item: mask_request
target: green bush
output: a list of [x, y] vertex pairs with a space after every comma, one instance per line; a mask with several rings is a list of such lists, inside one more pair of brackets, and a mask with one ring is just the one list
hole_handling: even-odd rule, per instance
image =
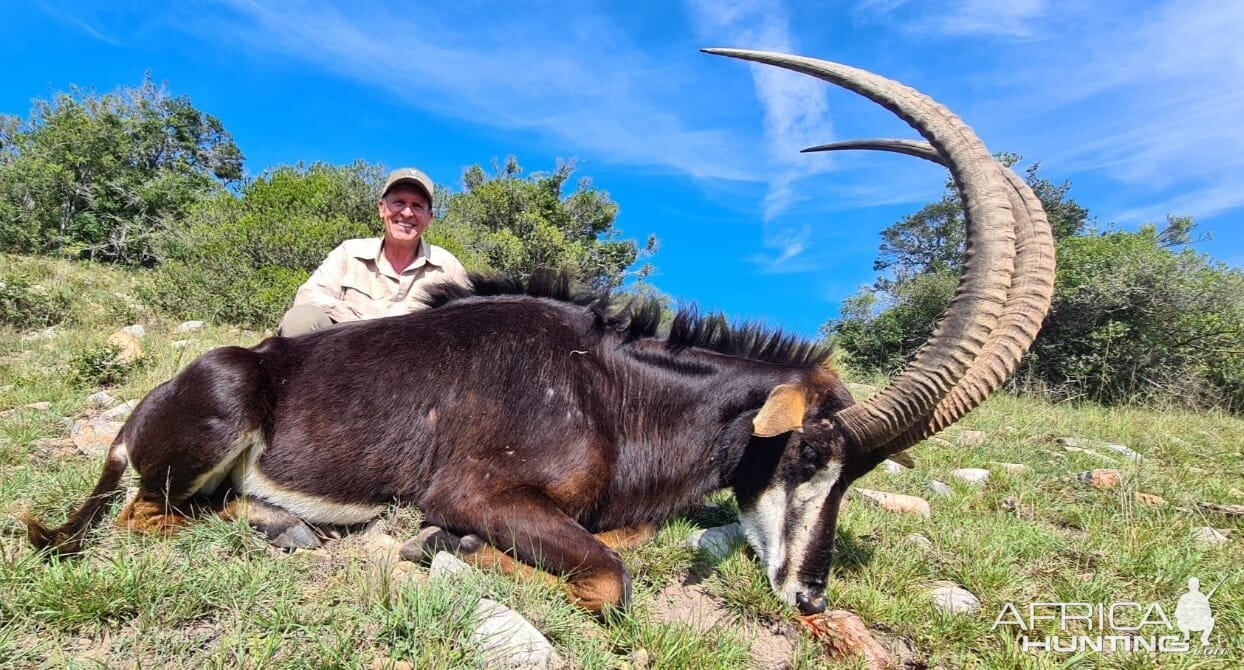
[[29, 278], [19, 274], [8, 274], [0, 278], [0, 322], [21, 329], [37, 329], [57, 324], [63, 321], [69, 316], [72, 304], [71, 297], [66, 291], [50, 288], [40, 284], [31, 282]]
[[74, 380], [87, 387], [114, 386], [121, 383], [139, 367], [139, 362], [123, 362], [119, 357], [120, 349], [115, 345], [104, 343], [76, 351], [70, 359], [70, 369]]
[[299, 166], [278, 168], [247, 184], [239, 197], [223, 194], [193, 210], [185, 226], [165, 240], [163, 248], [167, 259], [156, 271], [148, 298], [167, 312], [180, 316], [260, 326], [273, 326], [291, 303], [296, 290], [332, 249], [345, 239], [379, 235], [375, 206], [379, 169], [362, 163], [341, 167], [318, 163], [306, 168]]

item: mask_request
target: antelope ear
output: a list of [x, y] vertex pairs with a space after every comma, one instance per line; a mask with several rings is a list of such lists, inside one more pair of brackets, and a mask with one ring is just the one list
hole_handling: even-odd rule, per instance
[[806, 403], [804, 390], [798, 386], [790, 384], [781, 384], [774, 388], [753, 421], [753, 435], [761, 437], [771, 437], [800, 428], [803, 422]]

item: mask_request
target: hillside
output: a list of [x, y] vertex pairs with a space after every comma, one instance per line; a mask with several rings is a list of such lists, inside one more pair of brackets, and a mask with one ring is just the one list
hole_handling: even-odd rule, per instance
[[[489, 641], [473, 634], [475, 605], [485, 598], [514, 609], [546, 637], [569, 667], [608, 668], [868, 667], [862, 658], [832, 660], [826, 646], [806, 633], [797, 614], [771, 594], [763, 571], [739, 541], [715, 551], [685, 546], [689, 534], [735, 521], [734, 499], [720, 492], [661, 528], [655, 541], [623, 554], [636, 579], [633, 611], [602, 624], [571, 606], [556, 587], [472, 570], [433, 576], [426, 565], [397, 560], [396, 544], [419, 532], [419, 512], [394, 507], [370, 530], [342, 531], [321, 550], [286, 553], [271, 548], [244, 524], [206, 518], [173, 538], [131, 536], [104, 524], [81, 559], [43, 561], [26, 543], [19, 512], [59, 522], [68, 506], [80, 503], [99, 475], [101, 438], [123, 418], [125, 406], [214, 346], [256, 344], [263, 335], [226, 324], [189, 324], [146, 306], [143, 273], [0, 254], [0, 517], [0, 667], [461, 668], [483, 665]], [[917, 468], [880, 468], [859, 481], [843, 513], [828, 593], [831, 609], [853, 611], [894, 658], [908, 667], [1239, 667], [1244, 658], [1244, 521], [1236, 510], [1244, 503], [1244, 419], [1225, 415], [1063, 403], [997, 395], [947, 432], [912, 449]], [[1174, 624], [1176, 604], [1192, 576], [1208, 591], [1223, 580], [1210, 599], [1216, 621], [1209, 655], [1193, 653], [1023, 651], [1021, 636], [1097, 634], [1095, 619], [1060, 631], [1057, 619], [1036, 620], [1036, 631], [1023, 631], [1033, 603], [1139, 604], [1118, 610], [1117, 624], [1141, 624], [1141, 636], [1169, 635], [1152, 603]], [[963, 588], [980, 602], [959, 614], [939, 607], [930, 592], [947, 584]], [[859, 490], [918, 496], [928, 502], [928, 515], [887, 509], [892, 499]], [[140, 324], [142, 333], [112, 340], [114, 332]], [[862, 397], [875, 387], [859, 382], [851, 390]]]

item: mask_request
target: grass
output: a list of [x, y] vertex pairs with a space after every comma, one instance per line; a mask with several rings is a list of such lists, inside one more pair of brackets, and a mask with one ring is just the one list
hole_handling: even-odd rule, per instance
[[[233, 668], [482, 667], [482, 648], [471, 636], [471, 612], [481, 597], [496, 600], [519, 611], [546, 635], [573, 668], [738, 668], [747, 665], [752, 642], [743, 628], [724, 624], [705, 629], [652, 616], [659, 592], [689, 576], [736, 618], [763, 627], [791, 624], [795, 614], [770, 593], [763, 571], [745, 547], [712, 562], [679, 545], [692, 530], [733, 521], [737, 508], [727, 492], [665, 524], [654, 541], [623, 555], [636, 577], [634, 610], [601, 624], [569, 605], [558, 590], [540, 583], [473, 571], [451, 578], [430, 578], [418, 567], [414, 579], [398, 580], [349, 550], [288, 554], [273, 550], [244, 525], [205, 519], [174, 538], [139, 537], [102, 526], [80, 560], [42, 561], [28, 548], [12, 515], [25, 509], [56, 521], [86, 494], [99, 473], [98, 460], [51, 447], [67, 433], [63, 417], [79, 416], [95, 387], [73, 372], [75, 357], [100, 346], [118, 327], [137, 322], [146, 326], [143, 364], [130, 367], [108, 392], [119, 399], [138, 398], [214, 345], [256, 343], [262, 336], [217, 323], [191, 334], [174, 333], [177, 320], [145, 309], [137, 299], [144, 277], [95, 267], [0, 255], [0, 280], [15, 273], [74, 299], [54, 338], [31, 338], [44, 327], [0, 326], [0, 668], [200, 667]], [[858, 482], [858, 486], [929, 497], [933, 511], [930, 520], [875, 509], [860, 499], [850, 499], [841, 516], [837, 554], [827, 594], [832, 607], [857, 612], [878, 636], [907, 642], [919, 662], [930, 667], [1226, 668], [1244, 663], [1244, 523], [1197, 507], [1196, 502], [1244, 503], [1235, 491], [1244, 488], [1244, 420], [1226, 415], [1063, 404], [997, 395], [948, 432], [914, 449], [919, 467], [892, 475], [878, 470]], [[1212, 601], [1217, 623], [1213, 638], [1233, 655], [1226, 659], [1185, 654], [1038, 654], [1022, 651], [1015, 627], [993, 625], [1004, 605], [1054, 601], [1159, 603], [1170, 618], [1190, 576], [1199, 576], [1206, 590], [1225, 576]], [[927, 591], [941, 580], [957, 583], [980, 597], [981, 609], [974, 615], [948, 615], [934, 608]], [[1066, 435], [1125, 444], [1146, 457], [1135, 463], [1099, 448], [1100, 456], [1065, 451], [1050, 438]], [[796, 639], [792, 668], [864, 667], [859, 659], [829, 661], [812, 640]], [[1122, 487], [1101, 492], [1079, 483], [1077, 472], [1112, 466], [1125, 473]], [[414, 534], [418, 512], [394, 508], [384, 521], [397, 537]], [[988, 467], [993, 475], [984, 487], [958, 483], [948, 473], [958, 467]], [[1204, 549], [1191, 538], [1200, 525], [1226, 530], [1229, 543]], [[984, 443], [957, 447], [959, 430], [986, 431]], [[933, 479], [952, 483], [949, 496], [930, 497], [925, 487]], [[1136, 502], [1136, 491], [1162, 496], [1169, 504], [1156, 508]], [[1008, 474], [997, 463], [1028, 464], [1026, 473]], [[907, 537], [916, 532], [932, 545], [922, 549]], [[1033, 635], [1059, 632], [1046, 620]], [[48, 401], [47, 410], [26, 406]]]

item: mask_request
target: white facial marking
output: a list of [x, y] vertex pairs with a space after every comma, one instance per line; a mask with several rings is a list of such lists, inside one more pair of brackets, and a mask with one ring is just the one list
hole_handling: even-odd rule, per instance
[[802, 564], [809, 544], [813, 538], [812, 532], [820, 516], [829, 492], [841, 474], [843, 464], [831, 461], [822, 469], [817, 471], [810, 480], [797, 486], [793, 492], [794, 506], [786, 532], [786, 556], [788, 565], [784, 582], [780, 587], [775, 584], [775, 591], [781, 595], [790, 603], [794, 602], [795, 594], [805, 590], [797, 577], [797, 569]]
[[782, 530], [785, 523], [787, 492], [780, 482], [776, 482], [759, 496], [754, 507], [749, 511], [740, 510], [740, 523], [749, 542], [766, 568], [771, 584], [775, 583], [776, 570], [784, 563], [786, 549], [782, 540]]

